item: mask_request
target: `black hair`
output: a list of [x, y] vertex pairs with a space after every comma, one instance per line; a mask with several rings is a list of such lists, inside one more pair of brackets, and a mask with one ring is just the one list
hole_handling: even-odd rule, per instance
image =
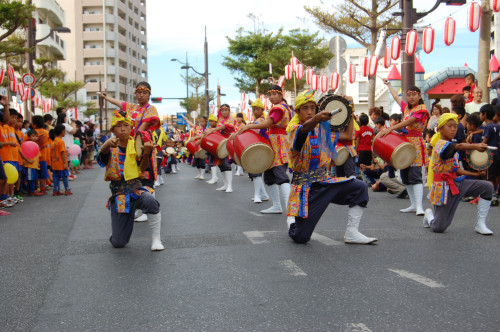
[[462, 88], [462, 92], [469, 91], [470, 92], [471, 91], [471, 87], [470, 86], [466, 86]]
[[202, 116], [201, 119], [208, 120], [208, 117], [206, 116]]
[[424, 135], [425, 138], [425, 135], [429, 135], [430, 139], [431, 138], [435, 135], [436, 132], [435, 131], [431, 129], [427, 129], [426, 133]]
[[32, 127], [34, 124], [37, 128], [41, 129], [43, 128], [45, 124], [41, 115], [36, 115], [32, 117]]
[[58, 124], [54, 127], [55, 135], [58, 136], [65, 130], [65, 126], [61, 124]]
[[469, 114], [466, 118], [466, 122], [476, 127], [477, 128], [479, 128], [482, 122], [477, 114]]
[[497, 116], [500, 117], [500, 107], [495, 105], [494, 107], [493, 107]]
[[243, 118], [243, 116], [244, 118], [243, 113], [237, 113], [236, 116], [237, 117]]
[[66, 120], [67, 114], [64, 112], [62, 112], [58, 114], [56, 124], [61, 124], [65, 123], [65, 118]]
[[[411, 91], [415, 91], [421, 94], [421, 89], [414, 85], [412, 86], [410, 86], [406, 91], [406, 92]], [[417, 105], [410, 105], [408, 104], [409, 107], [412, 108], [418, 105], [421, 105], [425, 103], [421, 97], [418, 101]]]
[[378, 117], [375, 121], [374, 123], [376, 124], [385, 125], [385, 121], [383, 117]]
[[364, 113], [362, 113], [359, 117], [360, 124], [361, 126], [365, 126], [368, 125], [369, 121], [369, 116]]
[[384, 112], [383, 111], [382, 116], [384, 119], [384, 120], [389, 121], [390, 119], [390, 117], [388, 113]]
[[19, 113], [18, 111], [12, 108], [10, 108], [9, 111], [10, 116], [16, 116], [16, 118]]
[[480, 113], [485, 115], [487, 120], [492, 120], [495, 115], [495, 111], [493, 105], [489, 104], [485, 104], [487, 105], [483, 105], [480, 109]]
[[[61, 113], [65, 113], [62, 111], [66, 108], [62, 107], [58, 107], [56, 110], [56, 115], [59, 115]], [[47, 115], [49, 115], [48, 113]]]
[[466, 112], [464, 107], [460, 106], [456, 106], [452, 108], [452, 111], [459, 116], [459, 120], [460, 120], [465, 116]]
[[30, 137], [31, 136], [35, 135], [38, 136], [38, 134], [34, 129], [30, 129], [26, 132], [26, 136]]
[[18, 113], [17, 116], [19, 119], [24, 119], [23, 115], [20, 113]]
[[53, 141], [56, 137], [57, 135], [55, 129], [51, 129], [50, 131], [49, 129], [49, 136], [50, 140], [52, 140]]
[[82, 122], [79, 120], [78, 120], [74, 123], [79, 126], [83, 126]]
[[225, 107], [229, 108], [230, 110], [230, 106], [227, 104], [222, 104], [220, 107], [220, 108]]
[[468, 73], [468, 74], [464, 76], [464, 79], [470, 78], [471, 79], [475, 82], [475, 78], [474, 74], [470, 73]]
[[87, 137], [92, 137], [94, 133], [94, 131], [92, 130], [87, 130], [85, 133]]
[[44, 122], [51, 121], [54, 119], [52, 115], [48, 114], [46, 114], [42, 117], [44, 118]]
[[400, 122], [401, 122], [402, 118], [401, 114], [395, 113], [396, 114], [392, 114], [390, 117], [390, 120], [394, 120]]
[[27, 120], [24, 120], [22, 125], [23, 129], [26, 124], [30, 124], [31, 123]]
[[287, 105], [288, 103], [284, 97], [282, 88], [280, 86], [276, 85], [271, 85], [268, 90], [268, 91], [273, 90], [277, 90], [281, 92], [282, 99]]
[[138, 83], [137, 82], [136, 89], [140, 86], [141, 86], [141, 85], [146, 87], [147, 88], [151, 91], [151, 87], [149, 83], [144, 81], [142, 81]]

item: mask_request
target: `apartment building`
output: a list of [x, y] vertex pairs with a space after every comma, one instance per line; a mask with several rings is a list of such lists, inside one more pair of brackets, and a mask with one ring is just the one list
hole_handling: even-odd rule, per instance
[[66, 57], [66, 46], [64, 41], [56, 31], [51, 33], [51, 29], [65, 26], [65, 12], [56, 0], [34, 0], [33, 3], [37, 8], [34, 14], [34, 18], [36, 21], [36, 39], [39, 40], [49, 36], [49, 37], [37, 43], [36, 52], [36, 58], [48, 58], [52, 60], [54, 66], [56, 66], [58, 60], [64, 60]]
[[[146, 23], [146, 0], [75, 0], [63, 2], [63, 7], [67, 14], [66, 19], [66, 25], [74, 32], [69, 36], [64, 36], [68, 51], [67, 60], [61, 63], [62, 67], [68, 74], [70, 79], [84, 81], [87, 95], [87, 101], [95, 101], [95, 107], [98, 108], [98, 93], [100, 85], [113, 97], [121, 100], [134, 101], [135, 84], [147, 79], [147, 46]], [[104, 119], [111, 118], [112, 105], [108, 105], [109, 109], [107, 116], [103, 115]]]

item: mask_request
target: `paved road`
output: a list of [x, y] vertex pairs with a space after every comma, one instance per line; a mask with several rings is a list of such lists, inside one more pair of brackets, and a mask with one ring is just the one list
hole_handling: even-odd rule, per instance
[[421, 218], [397, 212], [409, 203], [383, 193], [370, 193], [370, 203], [360, 228], [366, 235], [379, 237], [379, 244], [370, 246], [346, 245], [342, 243], [347, 208], [332, 205], [323, 217], [311, 242], [305, 245], [294, 244], [287, 236], [284, 215], [260, 215], [259, 210], [269, 205], [251, 203], [251, 182], [245, 177], [234, 177], [235, 192], [231, 194], [215, 191], [215, 187], [193, 179], [195, 169], [181, 164], [181, 173], [164, 175], [166, 184], [157, 191], [162, 207], [162, 238], [166, 251], [150, 253], [150, 233], [146, 224], [136, 224], [130, 244], [124, 249], [113, 249], [107, 239], [110, 233], [110, 215], [103, 207], [110, 190], [103, 181], [103, 169], [86, 171], [72, 184], [75, 196], [27, 198], [24, 204], [11, 208], [12, 216], [0, 218], [0, 331], [365, 331], [500, 331], [500, 282], [500, 208], [491, 208], [488, 225], [497, 234], [487, 238], [474, 233], [475, 208], [465, 203], [460, 205], [456, 219], [446, 234], [434, 234], [421, 227]]

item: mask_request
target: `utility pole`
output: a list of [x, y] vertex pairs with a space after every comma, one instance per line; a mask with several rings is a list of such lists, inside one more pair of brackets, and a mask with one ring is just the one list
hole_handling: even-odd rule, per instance
[[478, 52], [478, 85], [483, 91], [483, 101], [488, 102], [490, 101], [489, 89], [487, 85], [489, 70], [491, 30], [491, 21], [492, 11], [489, 0], [481, 0], [481, 9], [480, 34]]
[[205, 27], [205, 37], [204, 48], [205, 66], [205, 70], [204, 74], [205, 80], [205, 100], [206, 116], [208, 117], [210, 113], [209, 106], [209, 101], [210, 103], [209, 96], [209, 82], [208, 55], [208, 44], [207, 40], [206, 25]]

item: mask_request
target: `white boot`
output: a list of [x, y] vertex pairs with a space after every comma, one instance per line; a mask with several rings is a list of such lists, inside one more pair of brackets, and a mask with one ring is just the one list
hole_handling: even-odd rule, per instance
[[165, 184], [164, 183], [164, 181], [162, 175], [158, 175], [159, 183], [161, 185]]
[[286, 223], [287, 223], [288, 230], [289, 230], [291, 225], [294, 223], [295, 223], [295, 217], [287, 217]]
[[423, 184], [421, 183], [419, 184], [413, 185], [413, 190], [415, 198], [416, 208], [416, 215], [419, 216], [423, 216], [424, 214], [424, 210], [422, 205], [423, 195]]
[[[225, 172], [221, 172], [221, 177], [223, 181], [223, 186], [216, 189], [218, 191], [224, 191], [228, 188], [228, 184], [227, 177], [224, 173], [227, 173]], [[232, 172], [231, 170], [230, 172]]]
[[286, 208], [288, 205], [288, 199], [290, 194], [291, 188], [290, 184], [288, 183], [284, 183], [280, 185], [281, 200], [282, 199]]
[[173, 174], [177, 173], [177, 171], [178, 169], [176, 164], [172, 164], [172, 173], [175, 173]]
[[477, 217], [477, 221], [475, 227], [475, 231], [480, 234], [485, 235], [492, 235], [493, 233], [486, 225], [486, 219], [492, 202], [481, 198], [480, 197], [478, 203], [477, 208], [478, 208]]
[[225, 191], [226, 193], [230, 193], [233, 192], [232, 184], [233, 176], [232, 171], [227, 171], [223, 173], [226, 179], [227, 183], [227, 187]]
[[423, 223], [423, 227], [426, 228], [430, 228], [432, 223], [433, 223], [434, 219], [434, 217], [433, 213], [431, 209], [426, 209], [424, 214]]
[[207, 183], [212, 184], [214, 184], [218, 182], [217, 172], [218, 168], [217, 166], [213, 166], [212, 168], [211, 166], [211, 173], [212, 177], [211, 180], [207, 181]]
[[260, 195], [261, 191], [264, 186], [263, 180], [261, 176], [259, 176], [254, 178], [253, 177], [254, 191], [254, 195], [253, 202], [256, 203], [262, 203], [261, 197]]
[[260, 193], [260, 197], [262, 201], [269, 201], [269, 196], [266, 191], [263, 180], [263, 177], [259, 177], [262, 179], [262, 184]]
[[238, 176], [242, 176], [245, 174], [243, 174], [244, 172], [242, 167], [238, 165], [236, 167], [236, 171], [235, 175]]
[[204, 176], [204, 169], [200, 168], [201, 169], [197, 169], [199, 170], [199, 174], [198, 178], [199, 180], [203, 180], [205, 179]]
[[149, 216], [148, 225], [150, 226], [152, 233], [152, 241], [151, 250], [154, 251], [159, 251], [164, 250], [164, 247], [161, 241], [160, 233], [161, 225], [161, 212], [157, 213], [159, 214], [150, 214]]
[[273, 205], [269, 208], [261, 211], [260, 212], [264, 214], [281, 214], [282, 212], [280, 197], [279, 187], [276, 183], [272, 185], [268, 186], [268, 188]]
[[193, 178], [196, 179], [200, 179], [200, 175], [202, 175], [200, 173], [198, 174]]
[[137, 222], [144, 222], [148, 220], [148, 216], [141, 211], [143, 210], [136, 209], [134, 217], [134, 221]]
[[360, 221], [363, 214], [363, 208], [359, 206], [355, 206], [348, 209], [348, 220], [347, 229], [345, 235], [345, 243], [352, 244], [370, 244], [379, 240], [375, 238], [371, 238], [367, 237], [358, 231]]
[[416, 212], [416, 206], [414, 189], [414, 185], [406, 185], [407, 192], [410, 199], [411, 205], [411, 206], [405, 209], [401, 209], [400, 212], [405, 213]]

